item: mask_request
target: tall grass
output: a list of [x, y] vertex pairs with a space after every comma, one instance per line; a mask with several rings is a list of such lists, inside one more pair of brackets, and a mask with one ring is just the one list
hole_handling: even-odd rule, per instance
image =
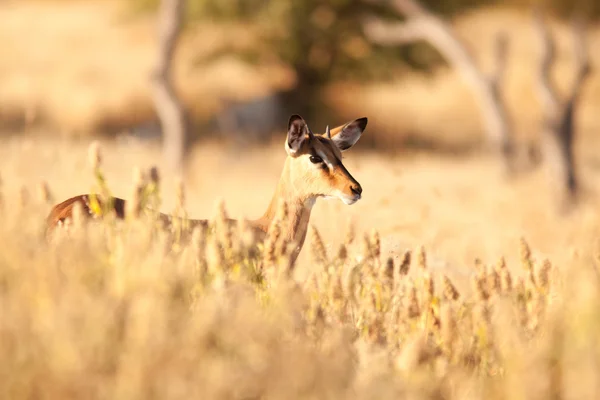
[[[228, 214], [223, 203], [219, 203], [207, 229], [189, 227], [186, 222], [184, 189], [179, 190], [173, 227], [169, 230], [160, 229], [156, 215], [145, 210], [160, 205], [158, 175], [155, 169], [147, 173], [135, 171], [128, 218], [119, 221], [104, 211], [104, 219], [88, 220], [78, 213], [51, 237], [45, 237], [44, 218], [53, 199], [48, 185], [40, 185], [36, 197], [24, 191], [20, 198], [3, 197], [0, 233], [0, 397], [7, 399], [193, 399], [304, 399], [308, 398], [355, 399], [465, 399], [598, 398], [600, 295], [596, 266], [574, 261], [573, 265], [558, 266], [537, 257], [524, 238], [514, 250], [520, 255], [521, 273], [512, 273], [504, 258], [477, 263], [472, 278], [472, 290], [460, 292], [448, 276], [439, 276], [429, 267], [426, 248], [408, 249], [397, 262], [382, 253], [378, 232], [361, 233], [349, 228], [344, 242], [333, 253], [315, 229], [303, 251], [311, 253], [312, 275], [305, 281], [294, 280], [289, 261], [289, 247], [277, 237], [278, 222], [274, 223], [265, 243], [258, 243], [243, 222], [234, 228], [224, 222]], [[95, 190], [100, 194], [106, 189], [99, 164], [95, 164]], [[285, 218], [286, 210], [282, 204], [277, 221]]]

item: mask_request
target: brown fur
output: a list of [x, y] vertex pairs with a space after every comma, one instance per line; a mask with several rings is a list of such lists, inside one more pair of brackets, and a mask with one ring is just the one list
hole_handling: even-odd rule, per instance
[[[312, 207], [318, 197], [338, 197], [349, 205], [358, 200], [362, 191], [360, 185], [350, 174], [343, 165], [341, 152], [354, 144], [366, 126], [366, 118], [356, 120], [331, 130], [331, 139], [325, 135], [314, 135], [299, 116], [292, 116], [288, 125], [288, 138], [286, 145], [287, 156], [280, 179], [268, 208], [260, 218], [248, 222], [250, 227], [254, 230], [259, 240], [263, 240], [275, 216], [280, 199], [284, 198], [288, 205], [289, 217], [283, 226], [283, 237], [298, 244], [292, 256], [294, 262], [304, 243], [310, 219]], [[82, 205], [84, 215], [92, 218], [93, 214], [88, 203], [89, 199], [88, 195], [80, 195], [68, 199], [54, 206], [47, 218], [48, 234], [67, 219], [72, 219], [74, 206], [77, 202]], [[125, 215], [125, 200], [118, 198], [112, 198], [116, 216], [122, 219]], [[171, 223], [171, 217], [161, 212], [160, 216], [166, 227]], [[323, 163], [315, 164], [310, 162], [310, 156], [317, 156], [323, 158]], [[207, 220], [189, 220], [192, 225], [207, 225]], [[292, 136], [299, 147], [293, 151], [289, 146]], [[350, 144], [343, 140], [344, 130], [346, 135], [356, 139]], [[292, 127], [292, 119], [297, 123]], [[231, 224], [238, 221], [230, 220]]]

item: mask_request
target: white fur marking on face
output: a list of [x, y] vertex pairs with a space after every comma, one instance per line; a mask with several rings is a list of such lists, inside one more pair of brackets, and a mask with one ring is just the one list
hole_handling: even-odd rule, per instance
[[330, 169], [334, 168], [333, 167], [333, 165], [331, 162], [324, 153], [319, 150], [317, 150], [319, 157], [321, 157], [328, 167]]

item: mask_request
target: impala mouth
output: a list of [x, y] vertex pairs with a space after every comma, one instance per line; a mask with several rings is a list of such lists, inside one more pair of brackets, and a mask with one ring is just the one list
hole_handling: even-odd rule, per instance
[[341, 199], [346, 205], [351, 205], [355, 203], [362, 198], [360, 194], [356, 194], [353, 196], [342, 196]]

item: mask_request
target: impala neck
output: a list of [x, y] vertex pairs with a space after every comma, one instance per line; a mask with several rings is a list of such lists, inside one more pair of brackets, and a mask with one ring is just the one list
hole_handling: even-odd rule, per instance
[[288, 207], [288, 220], [282, 224], [282, 236], [286, 239], [297, 244], [297, 248], [292, 256], [295, 260], [303, 245], [306, 236], [312, 208], [316, 200], [316, 196], [307, 195], [298, 191], [296, 184], [295, 186], [290, 172], [288, 159], [286, 159], [282, 173], [274, 194], [268, 207], [263, 216], [254, 222], [266, 232], [276, 216], [280, 199], [284, 199], [287, 203]]

